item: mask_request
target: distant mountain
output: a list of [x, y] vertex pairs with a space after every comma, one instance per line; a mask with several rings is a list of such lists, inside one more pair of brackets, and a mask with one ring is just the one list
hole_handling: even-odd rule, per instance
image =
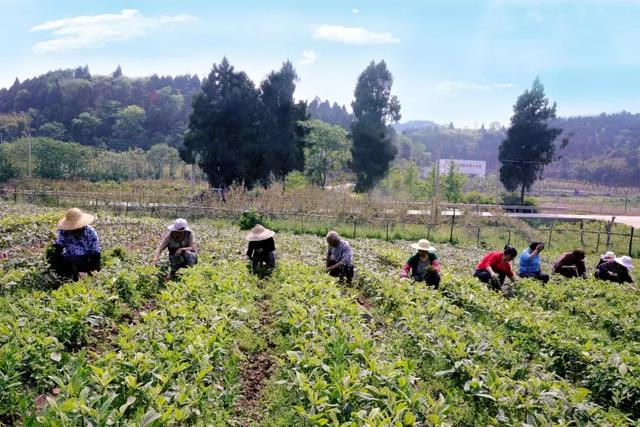
[[[545, 168], [544, 176], [574, 179], [611, 185], [640, 185], [640, 114], [621, 113], [593, 116], [558, 118], [549, 124], [564, 130], [558, 139], [568, 138], [570, 142], [564, 150], [558, 152], [561, 158]], [[494, 173], [497, 169], [498, 147], [506, 136], [506, 129], [496, 126], [474, 130], [470, 129], [457, 129], [436, 126], [413, 129], [406, 127], [402, 133], [416, 143], [422, 144], [427, 152], [431, 153], [433, 158], [455, 158], [487, 161], [488, 173]]]
[[396, 132], [400, 133], [417, 131], [430, 128], [437, 128], [439, 125], [434, 122], [425, 120], [413, 120], [403, 123], [397, 123], [392, 125]]

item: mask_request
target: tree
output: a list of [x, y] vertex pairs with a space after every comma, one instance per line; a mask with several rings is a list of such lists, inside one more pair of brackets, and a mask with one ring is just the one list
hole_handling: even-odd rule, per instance
[[146, 154], [146, 159], [152, 168], [153, 174], [154, 179], [159, 179], [163, 177], [163, 172], [165, 164], [167, 163], [168, 157], [169, 146], [165, 144], [157, 144], [152, 146]]
[[0, 145], [0, 182], [5, 182], [13, 178], [19, 176], [19, 170], [14, 164], [7, 153], [6, 154], [3, 145]]
[[83, 112], [76, 118], [72, 120], [71, 132], [74, 140], [85, 145], [95, 145], [95, 140], [99, 134], [102, 123], [102, 120], [96, 116], [88, 112]]
[[150, 132], [156, 131], [165, 134], [169, 133], [172, 124], [175, 124], [178, 114], [182, 108], [184, 101], [183, 96], [178, 93], [173, 93], [171, 86], [166, 86], [161, 89], [152, 93], [150, 104], [146, 111], [147, 117], [147, 126]]
[[442, 182], [442, 193], [446, 201], [456, 203], [462, 201], [463, 197], [463, 188], [467, 178], [461, 173], [459, 171], [457, 166], [454, 162], [450, 162], [449, 165], [448, 172], [445, 176]]
[[112, 77], [116, 79], [122, 77], [123, 73], [120, 65], [119, 64], [112, 74]]
[[196, 161], [206, 175], [210, 185], [218, 187], [229, 186], [234, 182], [244, 181], [247, 185], [252, 185], [260, 178], [264, 178], [264, 171], [268, 170], [264, 163], [264, 149], [259, 143], [259, 95], [253, 83], [244, 72], [237, 72], [224, 57], [220, 64], [214, 64], [211, 72], [202, 86], [202, 91], [195, 96], [193, 102], [193, 111], [190, 117], [189, 127], [184, 139], [184, 148], [181, 152], [181, 156], [188, 164]]
[[136, 105], [130, 105], [119, 111], [113, 129], [113, 135], [118, 140], [117, 149], [123, 150], [131, 146], [141, 146], [144, 133], [144, 125], [146, 117], [144, 109]]
[[302, 102], [296, 103], [294, 99], [294, 94], [298, 77], [290, 61], [286, 61], [279, 71], [270, 73], [260, 86], [260, 97], [262, 105], [261, 129], [262, 143], [266, 162], [262, 162], [273, 175], [283, 180], [288, 173], [293, 170], [304, 170], [304, 129], [297, 124], [307, 119], [306, 104]]
[[342, 169], [347, 166], [350, 156], [350, 143], [347, 132], [344, 128], [326, 123], [319, 120], [311, 120], [301, 123], [307, 133], [305, 140], [306, 144], [305, 149], [305, 174], [311, 183], [320, 186], [324, 189], [328, 175], [333, 172]]
[[[549, 107], [549, 101], [546, 97], [542, 83], [537, 77], [533, 83], [531, 90], [526, 90], [517, 100], [513, 108], [514, 114], [511, 119], [511, 124], [507, 132], [507, 137], [499, 146], [500, 180], [508, 191], [514, 191], [520, 187], [520, 200], [523, 205], [525, 192], [529, 190], [535, 181], [541, 177], [545, 166], [555, 160], [556, 148], [554, 141], [562, 132], [560, 128], [549, 127], [548, 121], [556, 118], [556, 103]], [[569, 141], [564, 140], [560, 148], [564, 148]]]
[[65, 140], [67, 132], [65, 126], [59, 122], [54, 121], [52, 122], [48, 122], [44, 124], [38, 128], [38, 133], [40, 136], [47, 137], [57, 140]]
[[373, 60], [359, 77], [355, 91], [355, 99], [352, 105], [354, 120], [351, 126], [353, 143], [351, 168], [356, 174], [355, 192], [367, 192], [388, 172], [389, 164], [395, 157], [397, 150], [393, 144], [387, 128], [388, 119], [397, 122], [400, 118], [400, 104], [396, 96], [391, 96], [391, 90], [393, 79], [384, 61], [376, 64]]

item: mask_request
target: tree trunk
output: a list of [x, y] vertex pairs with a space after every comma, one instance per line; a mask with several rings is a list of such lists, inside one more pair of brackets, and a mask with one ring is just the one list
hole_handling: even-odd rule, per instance
[[520, 199], [521, 205], [524, 205], [525, 193], [525, 187], [524, 182], [521, 187], [521, 197]]
[[323, 191], [325, 189], [326, 179], [326, 175], [328, 174], [324, 173], [323, 172], [322, 179], [322, 183], [321, 187]]

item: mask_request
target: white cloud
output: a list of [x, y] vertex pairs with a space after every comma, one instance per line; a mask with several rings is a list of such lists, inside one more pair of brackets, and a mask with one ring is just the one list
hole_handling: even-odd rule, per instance
[[474, 92], [513, 88], [515, 84], [509, 83], [496, 83], [482, 84], [464, 81], [444, 81], [437, 84], [434, 89], [438, 93], [446, 95], [456, 95], [463, 92]]
[[312, 64], [317, 61], [318, 55], [314, 50], [305, 50], [303, 51], [302, 52], [302, 59], [300, 60], [300, 64], [307, 65]]
[[360, 11], [358, 10], [360, 9], [354, 8], [352, 10], [353, 15], [354, 14], [359, 14]]
[[528, 12], [528, 16], [536, 22], [541, 22], [544, 20], [544, 16], [537, 10], [531, 10]]
[[336, 25], [321, 25], [313, 27], [313, 38], [317, 40], [323, 40], [342, 43], [363, 45], [368, 44], [374, 44], [379, 45], [400, 43], [399, 39], [388, 32], [384, 33], [376, 33], [360, 27], [347, 27]]
[[195, 20], [193, 16], [182, 14], [171, 16], [162, 15], [151, 17], [144, 16], [136, 9], [124, 9], [118, 14], [104, 14], [72, 17], [43, 23], [30, 28], [28, 32], [36, 32], [49, 31], [52, 35], [50, 39], [36, 43], [32, 49], [37, 53], [42, 53], [81, 49], [101, 46], [109, 42], [126, 40], [145, 35], [148, 30], [173, 24], [183, 23]]

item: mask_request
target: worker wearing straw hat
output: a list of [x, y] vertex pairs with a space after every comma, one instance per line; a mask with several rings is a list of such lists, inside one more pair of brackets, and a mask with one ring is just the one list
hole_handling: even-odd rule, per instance
[[411, 278], [416, 281], [422, 281], [437, 289], [440, 283], [440, 266], [435, 248], [427, 239], [422, 239], [410, 246], [418, 251], [408, 259], [403, 268], [400, 274], [401, 278], [407, 278], [411, 273]]
[[631, 257], [627, 256], [620, 257], [617, 257], [612, 260], [607, 261], [599, 265], [595, 273], [595, 277], [598, 279], [618, 283], [633, 283], [633, 280], [630, 274], [630, 270], [634, 268]]
[[276, 267], [276, 256], [275, 243], [273, 238], [275, 232], [266, 228], [258, 223], [244, 238], [249, 242], [246, 254], [247, 258], [251, 261], [252, 266], [252, 270], [254, 274], [261, 272], [266, 268], [266, 272], [269, 272]]
[[152, 261], [156, 264], [163, 250], [168, 249], [169, 253], [169, 259], [171, 270], [168, 278], [174, 277], [177, 271], [181, 268], [188, 267], [196, 264], [197, 260], [196, 247], [194, 235], [192, 231], [189, 227], [186, 219], [179, 218], [167, 227], [168, 232], [156, 250]]
[[99, 238], [96, 231], [90, 224], [94, 222], [94, 216], [83, 212], [77, 208], [72, 208], [67, 211], [65, 215], [58, 223], [57, 238], [54, 243], [52, 252], [48, 254], [48, 260], [53, 270], [61, 276], [71, 278], [76, 282], [82, 273], [89, 273], [100, 270], [100, 256], [101, 252]]

